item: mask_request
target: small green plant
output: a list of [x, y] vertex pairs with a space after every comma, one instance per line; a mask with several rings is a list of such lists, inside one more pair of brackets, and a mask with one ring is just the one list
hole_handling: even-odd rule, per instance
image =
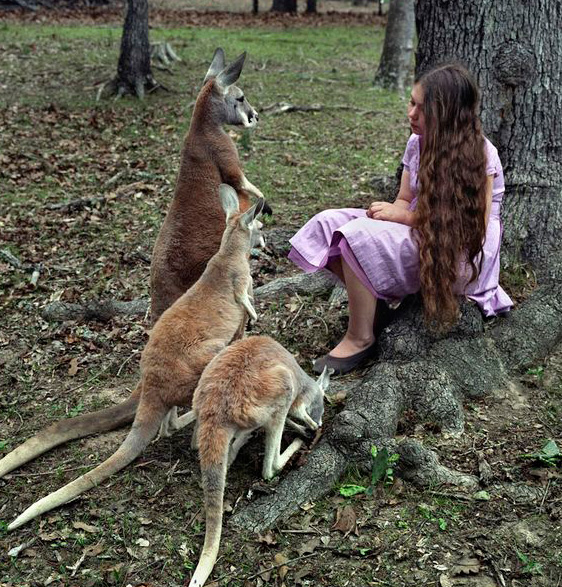
[[526, 373], [530, 375], [534, 375], [535, 376], [539, 379], [543, 379], [542, 378], [544, 374], [544, 366], [540, 365], [542, 366], [539, 366], [527, 369]]
[[517, 551], [517, 556], [519, 560], [522, 564], [521, 572], [524, 574], [537, 575], [542, 575], [542, 566], [540, 563], [533, 561], [525, 554]]
[[549, 439], [539, 452], [532, 453], [521, 455], [521, 458], [530, 459], [536, 461], [545, 466], [556, 467], [562, 460], [562, 454], [559, 447], [553, 439]]
[[1, 450], [5, 449], [9, 447], [10, 441], [8, 440], [0, 440], [0, 450]]
[[369, 486], [365, 486], [356, 484], [346, 484], [341, 486], [339, 490], [340, 494], [346, 497], [350, 497], [362, 493], [368, 495], [372, 495], [377, 484], [382, 481], [383, 485], [391, 485], [394, 481], [394, 470], [399, 458], [398, 453], [389, 454], [386, 448], [379, 450], [374, 444], [371, 448], [371, 477]]
[[77, 416], [84, 411], [84, 406], [81, 402], [69, 410], [68, 415], [71, 419]]

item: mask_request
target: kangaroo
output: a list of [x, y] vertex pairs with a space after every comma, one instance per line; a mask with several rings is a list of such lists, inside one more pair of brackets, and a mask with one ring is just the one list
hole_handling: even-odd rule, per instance
[[[257, 218], [261, 211], [263, 200], [259, 201], [244, 213], [240, 213], [238, 198], [234, 189], [226, 185], [220, 185], [220, 198], [227, 220], [219, 251], [212, 257], [200, 279], [164, 313], [154, 327], [141, 357], [140, 397], [131, 431], [116, 452], [99, 466], [29, 507], [7, 527], [12, 530], [45, 512], [69, 501], [123, 468], [140, 455], [159, 430], [165, 435], [194, 421], [191, 412], [177, 418], [177, 406], [191, 406], [193, 393], [203, 369], [212, 358], [231, 342], [247, 313], [255, 320], [257, 316], [252, 304], [249, 256], [250, 248], [263, 240], [259, 231], [261, 224]], [[37, 439], [31, 439], [0, 461], [0, 477], [28, 460], [28, 451], [23, 448]], [[14, 453], [20, 453], [21, 457], [13, 457]]]
[[270, 479], [283, 468], [291, 457], [304, 444], [302, 439], [295, 439], [281, 454], [281, 440], [284, 426], [288, 415], [301, 420], [310, 430], [316, 430], [322, 423], [324, 393], [329, 383], [329, 375], [326, 368], [317, 381], [308, 376], [289, 352], [272, 338], [265, 336], [254, 336], [235, 342], [215, 356], [205, 369], [194, 393], [193, 410], [196, 420], [196, 441], [198, 445], [206, 514], [206, 530], [202, 555], [188, 587], [201, 587], [210, 575], [217, 558], [222, 527], [223, 500], [227, 468], [232, 464], [241, 448], [256, 429], [264, 427], [266, 435], [262, 474], [265, 479]]
[[[217, 48], [201, 89], [196, 100], [189, 129], [184, 141], [174, 196], [153, 249], [151, 268], [151, 319], [154, 324], [163, 312], [199, 278], [209, 260], [218, 250], [225, 224], [224, 215], [217, 197], [219, 185], [225, 183], [233, 187], [238, 194], [240, 210], [244, 211], [250, 207], [249, 193], [263, 198], [261, 191], [248, 181], [242, 170], [235, 144], [223, 128], [224, 124], [237, 125], [252, 129], [258, 122], [258, 113], [248, 102], [241, 89], [234, 85], [241, 73], [246, 53], [241, 54], [235, 61], [225, 67], [225, 56], [222, 48]], [[265, 213], [272, 212], [266, 204]]]

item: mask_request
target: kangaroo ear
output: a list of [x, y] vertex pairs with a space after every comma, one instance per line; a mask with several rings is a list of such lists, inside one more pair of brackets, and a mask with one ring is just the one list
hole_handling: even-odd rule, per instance
[[213, 56], [212, 61], [206, 75], [203, 83], [207, 82], [209, 78], [217, 76], [225, 67], [225, 55], [223, 49], [219, 47], [215, 51]]
[[249, 226], [251, 222], [260, 216], [262, 212], [265, 200], [263, 198], [259, 198], [257, 202], [241, 216], [241, 221], [245, 227]]
[[219, 191], [219, 195], [222, 207], [226, 215], [227, 220], [233, 214], [239, 212], [239, 202], [236, 190], [231, 186], [227, 184], [220, 184]]
[[225, 91], [230, 86], [236, 82], [240, 76], [246, 56], [246, 52], [243, 52], [236, 60], [231, 63], [217, 75], [216, 80], [218, 85]]
[[326, 364], [323, 371], [317, 380], [317, 383], [321, 389], [324, 393], [328, 388], [330, 379], [330, 375], [334, 373], [334, 369], [328, 369]]

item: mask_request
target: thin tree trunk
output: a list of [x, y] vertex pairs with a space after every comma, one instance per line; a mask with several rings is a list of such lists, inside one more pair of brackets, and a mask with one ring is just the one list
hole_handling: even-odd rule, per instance
[[127, 0], [127, 10], [124, 25], [117, 71], [117, 76], [107, 84], [101, 88], [98, 97], [103, 94], [120, 96], [131, 95], [143, 98], [146, 91], [150, 91], [161, 86], [154, 80], [151, 70], [150, 57], [150, 49], [148, 27], [148, 0]]
[[292, 13], [297, 13], [297, 0], [273, 0], [271, 11], [275, 12]]
[[306, 7], [306, 13], [309, 14], [313, 14], [317, 13], [317, 1], [315, 0], [307, 0]]
[[259, 0], [253, 0], [252, 5], [252, 13], [254, 14], [258, 14], [259, 12]]
[[414, 0], [394, 0], [390, 5], [382, 55], [375, 79], [375, 84], [391, 89], [402, 91], [409, 74], [411, 65], [415, 27]]

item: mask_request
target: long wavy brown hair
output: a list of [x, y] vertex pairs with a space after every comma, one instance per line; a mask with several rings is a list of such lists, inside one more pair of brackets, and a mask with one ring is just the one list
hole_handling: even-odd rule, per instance
[[464, 67], [458, 64], [445, 64], [426, 72], [414, 82], [420, 84], [424, 94], [422, 109], [425, 117], [418, 179], [419, 183], [415, 233], [420, 252], [420, 277], [425, 319], [431, 329], [442, 332], [448, 330], [458, 321], [459, 309], [455, 285], [459, 279], [467, 284], [477, 279], [480, 269], [482, 248], [485, 235], [486, 187], [486, 165], [485, 142], [478, 113], [479, 91], [474, 79]]

